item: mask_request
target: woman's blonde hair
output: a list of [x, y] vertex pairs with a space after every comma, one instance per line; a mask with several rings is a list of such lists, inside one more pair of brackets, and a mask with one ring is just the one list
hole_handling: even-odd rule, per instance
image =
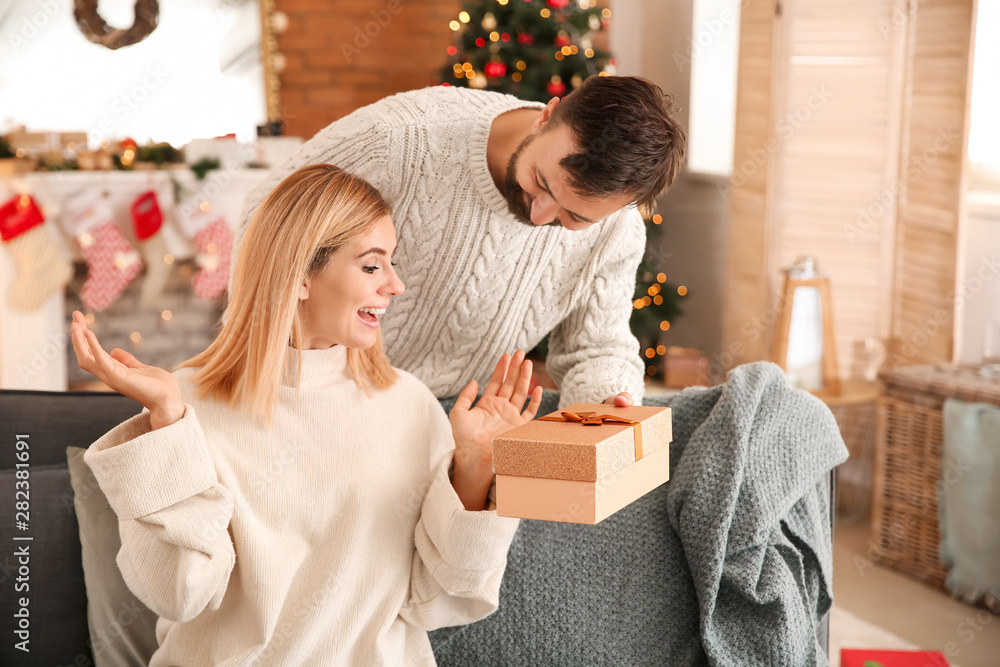
[[[260, 205], [247, 228], [236, 262], [229, 296], [228, 315], [216, 340], [203, 352], [179, 365], [199, 368], [193, 377], [199, 399], [211, 398], [262, 417], [269, 423], [285, 369], [290, 345], [300, 348], [302, 333], [298, 297], [305, 277], [324, 269], [333, 253], [370, 232], [379, 220], [391, 212], [379, 191], [366, 181], [333, 165], [323, 164], [300, 168], [279, 184]], [[347, 349], [348, 364], [355, 380], [369, 396], [371, 388], [384, 389], [392, 386], [398, 376], [387, 360], [379, 333], [375, 345], [367, 349]], [[299, 348], [297, 367], [301, 376], [302, 355]]]

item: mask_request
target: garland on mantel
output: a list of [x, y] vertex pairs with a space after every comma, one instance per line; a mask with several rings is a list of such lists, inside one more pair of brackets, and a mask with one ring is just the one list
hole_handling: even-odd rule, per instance
[[134, 8], [134, 21], [132, 26], [126, 29], [112, 28], [98, 13], [98, 0], [74, 0], [74, 16], [81, 31], [89, 41], [113, 50], [132, 45], [142, 41], [156, 28], [158, 19], [158, 0], [136, 0]]

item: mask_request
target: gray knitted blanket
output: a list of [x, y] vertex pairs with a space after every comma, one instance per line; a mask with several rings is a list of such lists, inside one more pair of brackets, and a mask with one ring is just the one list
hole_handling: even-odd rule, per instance
[[[733, 369], [726, 384], [711, 388], [691, 388], [664, 402], [674, 413], [670, 481], [596, 526], [523, 520], [511, 548], [500, 595], [500, 609], [479, 623], [430, 633], [439, 665], [734, 665], [804, 666], [830, 664], [817, 639], [817, 625], [832, 603], [832, 545], [827, 474], [848, 456], [833, 416], [823, 403], [804, 391], [792, 389], [779, 367], [762, 361]], [[548, 395], [539, 413], [556, 410], [557, 395]]]

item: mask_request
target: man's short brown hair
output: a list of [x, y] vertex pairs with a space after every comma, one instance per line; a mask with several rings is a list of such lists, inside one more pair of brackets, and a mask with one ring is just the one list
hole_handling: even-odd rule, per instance
[[644, 218], [652, 215], [656, 198], [672, 184], [686, 156], [686, 132], [671, 114], [672, 98], [664, 93], [660, 87], [640, 77], [622, 76], [591, 76], [559, 103], [551, 116], [547, 130], [565, 123], [570, 129], [581, 151], [564, 157], [560, 164], [567, 172], [570, 186], [582, 197], [593, 198], [624, 194], [632, 196]]

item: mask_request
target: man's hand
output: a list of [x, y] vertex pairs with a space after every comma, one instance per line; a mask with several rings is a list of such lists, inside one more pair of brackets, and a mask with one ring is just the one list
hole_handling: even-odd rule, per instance
[[605, 400], [604, 404], [614, 405], [616, 407], [629, 407], [633, 405], [632, 396], [627, 392], [621, 392], [615, 396]]

